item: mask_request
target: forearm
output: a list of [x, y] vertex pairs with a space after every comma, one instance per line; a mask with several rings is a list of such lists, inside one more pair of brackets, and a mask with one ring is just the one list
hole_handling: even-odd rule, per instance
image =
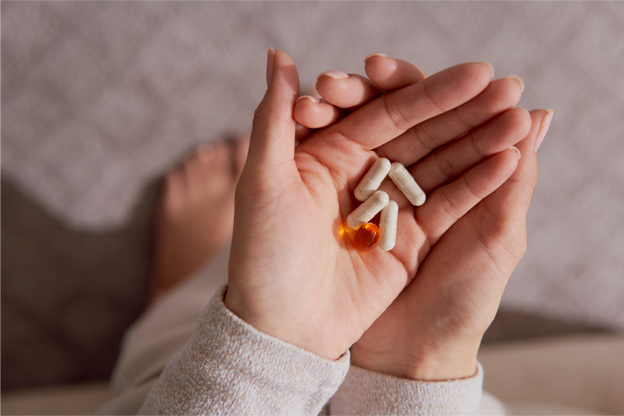
[[256, 330], [229, 311], [223, 303], [224, 290], [221, 290], [212, 300], [204, 313], [192, 342], [172, 359], [149, 394], [141, 410], [140, 414], [240, 414], [316, 414], [336, 391], [348, 371], [349, 361], [348, 352], [336, 361], [327, 360]]

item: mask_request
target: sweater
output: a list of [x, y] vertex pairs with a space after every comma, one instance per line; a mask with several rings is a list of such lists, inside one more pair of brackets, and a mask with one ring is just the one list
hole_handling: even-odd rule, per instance
[[331, 398], [329, 410], [331, 414], [475, 414], [481, 399], [483, 373], [480, 364], [475, 375], [467, 379], [437, 382], [412, 381], [372, 372], [349, 364], [348, 350], [336, 361], [326, 359], [261, 332], [234, 315], [223, 303], [226, 286], [216, 293], [203, 313], [192, 340], [171, 359], [149, 392], [140, 410], [139, 414], [245, 414], [270, 415], [317, 414]]

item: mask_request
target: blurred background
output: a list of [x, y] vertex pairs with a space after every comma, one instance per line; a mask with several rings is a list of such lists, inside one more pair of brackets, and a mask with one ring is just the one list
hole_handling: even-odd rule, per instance
[[554, 120], [539, 153], [541, 175], [528, 217], [529, 250], [509, 282], [498, 316], [484, 339], [489, 344], [583, 334], [622, 334], [624, 323], [624, 2], [23, 2], [1, 2], [2, 115], [2, 394], [24, 389], [107, 380], [114, 365], [123, 332], [143, 311], [151, 269], [152, 219], [161, 176], [198, 145], [249, 131], [254, 109], [264, 93], [266, 52], [269, 46], [287, 51], [298, 66], [303, 88], [314, 86], [317, 74], [330, 68], [364, 75], [364, 57], [375, 51], [410, 61], [429, 74], [464, 61], [490, 61], [499, 77], [519, 75], [526, 87], [519, 105], [526, 108], [554, 108]]

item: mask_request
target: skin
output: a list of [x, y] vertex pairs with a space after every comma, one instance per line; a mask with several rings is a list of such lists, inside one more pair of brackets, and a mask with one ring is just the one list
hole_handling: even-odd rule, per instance
[[164, 180], [161, 199], [156, 218], [156, 240], [154, 270], [154, 277], [148, 300], [153, 302], [160, 294], [164, 293], [195, 272], [212, 257], [231, 237], [234, 218], [234, 194], [236, 184], [245, 162], [249, 141], [248, 137], [241, 137], [232, 143], [219, 142], [202, 146], [179, 166], [169, 172]]
[[[494, 80], [479, 96], [455, 110], [458, 118], [446, 114], [428, 121], [431, 126], [414, 130], [377, 149], [377, 155], [416, 164], [409, 170], [428, 193], [445, 180], [445, 171], [451, 177], [503, 147], [516, 144], [523, 155], [516, 170], [504, 184], [457, 221], [443, 234], [421, 263], [416, 277], [352, 348], [352, 363], [366, 369], [409, 379], [440, 380], [471, 376], [475, 372], [477, 352], [483, 335], [495, 316], [507, 281], [526, 250], [526, 216], [539, 172], [536, 155], [537, 147], [547, 132], [553, 113], [548, 111], [512, 109], [519, 98], [520, 85], [513, 79]], [[360, 97], [375, 96], [380, 90], [373, 83], [389, 92], [426, 78], [421, 71], [405, 62], [384, 56], [374, 56], [366, 61], [366, 71], [372, 81], [361, 83], [359, 78], [349, 81], [320, 76], [316, 88], [326, 100], [337, 107], [349, 105]], [[459, 132], [461, 125], [457, 120], [483, 120], [493, 117], [486, 123], [471, 130], [463, 138], [444, 148], [424, 156], [431, 138], [444, 138], [448, 131]], [[435, 121], [445, 117], [448, 121], [439, 124], [446, 129], [436, 130]], [[476, 125], [478, 121], [468, 121], [465, 126]], [[308, 121], [304, 118], [296, 120], [303, 124]], [[304, 114], [304, 108], [294, 114]], [[361, 84], [356, 88], [350, 88], [356, 83]], [[423, 135], [422, 131], [435, 132]]]
[[[489, 86], [492, 75], [490, 67], [483, 63], [463, 64], [440, 72], [412, 85], [379, 97], [331, 125], [316, 132], [295, 148], [296, 124], [292, 111], [299, 94], [299, 83], [295, 65], [288, 55], [281, 51], [269, 52], [267, 72], [269, 87], [255, 114], [248, 159], [237, 187], [235, 220], [229, 271], [229, 286], [225, 301], [230, 310], [257, 329], [329, 359], [337, 359], [363, 335], [379, 319], [396, 319], [386, 311], [392, 304], [395, 310], [410, 302], [398, 302], [397, 298], [406, 287], [422, 280], [417, 273], [431, 249], [460, 218], [509, 179], [518, 166], [518, 149], [506, 149], [488, 157], [473, 166], [466, 166], [457, 178], [449, 176], [429, 192], [427, 203], [415, 210], [400, 194], [394, 197], [400, 208], [397, 241], [394, 251], [385, 252], [377, 248], [363, 255], [355, 251], [350, 240], [351, 234], [343, 225], [347, 215], [358, 205], [352, 195], [357, 183], [378, 156], [375, 151], [420, 124], [452, 111], [481, 94]], [[441, 297], [440, 288], [428, 292]], [[413, 316], [424, 312], [415, 309]]]

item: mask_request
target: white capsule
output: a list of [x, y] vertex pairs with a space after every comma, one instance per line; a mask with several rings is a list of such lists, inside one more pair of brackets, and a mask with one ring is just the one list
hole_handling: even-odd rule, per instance
[[405, 167], [404, 165], [398, 162], [393, 162], [389, 174], [390, 178], [406, 197], [413, 206], [420, 206], [424, 204], [426, 199], [426, 195], [416, 182], [413, 177]]
[[389, 197], [387, 193], [382, 191], [377, 191], [352, 212], [347, 218], [347, 226], [352, 229], [357, 229], [368, 222], [387, 205], [389, 201]]
[[379, 158], [372, 166], [355, 189], [354, 195], [358, 201], [366, 201], [379, 187], [391, 168], [391, 162], [386, 158]]
[[391, 251], [394, 247], [396, 242], [397, 222], [399, 205], [394, 201], [389, 201], [388, 205], [382, 209], [379, 227], [380, 235], [379, 247], [385, 251]]

